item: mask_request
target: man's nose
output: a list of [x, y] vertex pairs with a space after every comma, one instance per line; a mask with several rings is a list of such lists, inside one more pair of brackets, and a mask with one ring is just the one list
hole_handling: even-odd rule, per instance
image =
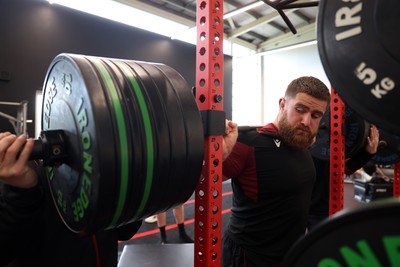
[[302, 118], [302, 124], [306, 126], [310, 126], [311, 122], [311, 114], [309, 113], [305, 113]]

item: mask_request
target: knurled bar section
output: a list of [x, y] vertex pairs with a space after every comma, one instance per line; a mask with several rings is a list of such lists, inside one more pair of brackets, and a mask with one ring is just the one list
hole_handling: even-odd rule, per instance
[[400, 197], [400, 162], [396, 162], [394, 166], [394, 174], [393, 189], [393, 193], [394, 197]]
[[331, 88], [330, 120], [330, 188], [329, 211], [329, 216], [343, 209], [344, 175], [344, 145], [343, 126], [345, 110], [345, 107], [343, 102], [333, 88]]
[[[221, 233], [222, 221], [221, 217], [222, 203], [222, 136], [207, 136], [205, 139], [205, 147], [204, 164], [200, 181], [195, 192], [195, 224], [194, 235], [195, 239], [194, 256], [194, 267], [205, 266], [220, 266], [221, 250]], [[223, 0], [219, 1], [213, 0], [197, 0], [197, 17], [196, 21], [197, 29], [196, 64], [196, 100], [200, 110], [223, 110], [223, 49], [222, 45], [223, 39]]]

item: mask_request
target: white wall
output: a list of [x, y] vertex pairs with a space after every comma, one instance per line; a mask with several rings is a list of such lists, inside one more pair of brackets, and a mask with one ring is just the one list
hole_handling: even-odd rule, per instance
[[246, 58], [234, 58], [233, 65], [233, 108], [232, 119], [240, 125], [264, 125], [274, 120], [278, 110], [278, 104], [279, 98], [283, 97], [285, 91], [288, 84], [294, 79], [301, 76], [313, 76], [318, 78], [326, 84], [330, 89], [330, 83], [326, 76], [321, 63], [316, 43], [305, 47], [273, 53], [265, 54], [262, 63], [260, 56], [250, 56]]
[[264, 103], [264, 119], [263, 124], [270, 122], [275, 119], [276, 114], [278, 110], [278, 102], [279, 98], [283, 97], [285, 91], [288, 84], [294, 79], [301, 76], [313, 76], [320, 79], [322, 81], [330, 88], [330, 83], [324, 72], [318, 52], [317, 45], [313, 43], [313, 45], [291, 50], [264, 56], [264, 88], [265, 92]]
[[261, 76], [261, 57], [242, 57], [242, 58], [233, 58], [232, 75], [232, 120], [241, 125], [260, 125], [260, 116], [262, 112], [262, 99], [261, 95], [262, 91]]

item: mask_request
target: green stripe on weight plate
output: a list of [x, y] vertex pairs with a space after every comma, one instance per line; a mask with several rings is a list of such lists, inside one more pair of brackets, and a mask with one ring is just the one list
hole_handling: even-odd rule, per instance
[[120, 180], [120, 186], [119, 190], [117, 206], [115, 210], [111, 225], [112, 226], [116, 225], [121, 216], [122, 211], [125, 205], [126, 196], [128, 188], [129, 170], [128, 142], [127, 131], [125, 123], [125, 119], [123, 113], [122, 108], [117, 91], [118, 90], [110, 74], [103, 64], [99, 59], [93, 59], [92, 63], [93, 62], [100, 73], [101, 76], [105, 82], [106, 88], [110, 94], [115, 114], [117, 124], [118, 134], [118, 138], [120, 149], [120, 171], [121, 175]]
[[117, 61], [113, 62], [120, 68], [126, 77], [129, 81], [136, 96], [140, 108], [141, 114], [142, 119], [144, 127], [146, 140], [145, 139], [147, 153], [146, 164], [146, 177], [145, 186], [142, 198], [138, 209], [134, 215], [132, 219], [138, 219], [141, 215], [148, 202], [151, 188], [153, 180], [154, 168], [154, 147], [153, 132], [151, 124], [149, 110], [144, 96], [135, 76], [135, 75], [125, 62]]

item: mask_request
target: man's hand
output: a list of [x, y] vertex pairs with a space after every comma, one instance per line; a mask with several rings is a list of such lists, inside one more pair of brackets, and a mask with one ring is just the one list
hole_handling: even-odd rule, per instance
[[376, 126], [372, 124], [371, 124], [370, 128], [369, 135], [367, 138], [367, 141], [365, 147], [366, 151], [370, 154], [375, 154], [377, 151], [378, 146], [379, 142], [379, 132]]
[[18, 137], [8, 132], [4, 133], [0, 133], [0, 180], [12, 186], [23, 188], [30, 188], [35, 186], [38, 182], [38, 178], [36, 173], [27, 163], [30, 155], [33, 149], [34, 143], [34, 139], [27, 139], [26, 135], [22, 135]]
[[238, 135], [238, 128], [237, 124], [231, 121], [227, 120], [226, 121], [226, 128], [225, 135], [223, 138], [223, 152], [222, 159], [224, 160], [228, 157], [231, 152], [232, 151], [237, 139]]

